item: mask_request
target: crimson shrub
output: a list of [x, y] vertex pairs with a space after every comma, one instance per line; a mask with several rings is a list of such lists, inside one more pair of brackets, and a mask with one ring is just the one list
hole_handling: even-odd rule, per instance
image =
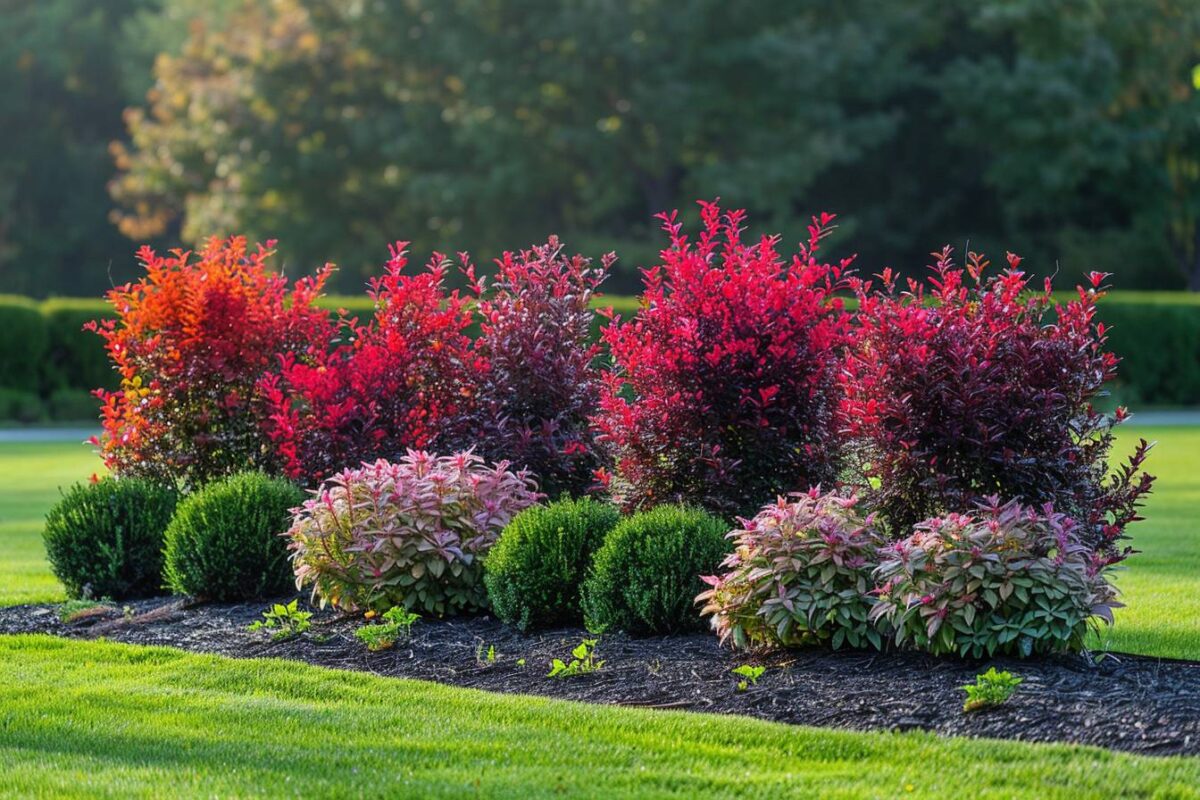
[[847, 337], [848, 321], [833, 293], [841, 286], [849, 259], [836, 266], [820, 263], [815, 254], [833, 216], [812, 220], [809, 242], [788, 260], [778, 254], [778, 237], [763, 237], [751, 245], [743, 240], [744, 211], [723, 212], [715, 203], [701, 202], [703, 228], [695, 243], [688, 239], [673, 214], [661, 216], [670, 241], [660, 265], [646, 270], [640, 309], [628, 323], [616, 319], [602, 331], [615, 367], [607, 377], [596, 422], [616, 458], [615, 495], [629, 509], [683, 501], [723, 514], [750, 514], [779, 493], [832, 481], [837, 476], [839, 447], [836, 424], [838, 351]]
[[474, 354], [466, 331], [472, 322], [467, 302], [457, 291], [447, 291], [444, 280], [450, 263], [436, 252], [424, 270], [411, 276], [403, 272], [407, 263], [406, 242], [394, 244], [384, 275], [371, 281], [369, 292], [375, 303], [374, 317], [365, 324], [346, 318], [339, 327], [339, 340], [317, 350], [310, 359], [300, 359], [283, 352], [280, 373], [268, 375], [261, 386], [272, 410], [265, 429], [279, 451], [287, 476], [314, 484], [340, 470], [380, 458], [400, 458], [408, 449], [449, 448], [465, 443], [467, 426], [475, 403], [476, 371], [484, 366]]
[[954, 266], [948, 248], [937, 254], [928, 297], [924, 286], [910, 280], [907, 291], [899, 291], [890, 270], [880, 275], [879, 288], [871, 281], [854, 281], [859, 299], [855, 336], [843, 373], [844, 398], [842, 416], [856, 479], [897, 538], [905, 536], [918, 521], [952, 511], [968, 512], [985, 496], [995, 495], [1039, 506], [1048, 503], [1080, 522], [1079, 540], [1112, 563], [1128, 553], [1119, 545], [1153, 479], [1140, 469], [1149, 446], [1144, 440], [1125, 465], [1110, 476], [1108, 465], [1114, 426], [1126, 418], [1124, 408], [1105, 416], [1092, 405], [1116, 372], [1118, 359], [1105, 349], [1106, 327], [1096, 320], [1096, 302], [1103, 294], [1103, 274], [1091, 273], [1091, 288], [1080, 287], [1074, 300], [1055, 303], [1048, 279], [1038, 292], [1018, 268], [1021, 259], [1009, 253], [1007, 271], [985, 278], [988, 261], [972, 252], [966, 270]]

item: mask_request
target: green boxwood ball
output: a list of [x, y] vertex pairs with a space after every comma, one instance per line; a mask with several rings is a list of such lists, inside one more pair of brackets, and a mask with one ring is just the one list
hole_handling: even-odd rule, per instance
[[290, 510], [303, 502], [304, 493], [290, 482], [255, 472], [246, 472], [207, 485], [181, 502], [167, 530], [164, 574], [167, 584], [173, 592], [218, 601], [236, 601], [276, 596], [293, 589], [294, 583], [285, 537], [279, 535], [290, 527]]
[[140, 478], [105, 478], [95, 483], [74, 485], [47, 514], [43, 535], [44, 544], [53, 572], [63, 584], [69, 597], [119, 600], [150, 596], [160, 593], [164, 532], [176, 507], [177, 497], [172, 489]]
[[592, 570], [583, 587], [584, 610], [588, 628], [596, 632], [620, 630], [633, 634], [663, 634], [702, 629], [705, 625], [694, 600], [705, 588], [699, 576], [715, 574], [733, 545], [724, 537], [731, 527], [724, 521], [701, 510], [672, 505], [664, 505], [625, 518], [607, 536], [604, 545], [595, 553]]
[[600, 547], [606, 535], [619, 521], [621, 515], [613, 505], [588, 498], [575, 500], [565, 499], [547, 505], [528, 508], [516, 516], [504, 530], [485, 560], [485, 581], [492, 609], [498, 618], [521, 629], [581, 623], [583, 619], [580, 591], [594, 552]]

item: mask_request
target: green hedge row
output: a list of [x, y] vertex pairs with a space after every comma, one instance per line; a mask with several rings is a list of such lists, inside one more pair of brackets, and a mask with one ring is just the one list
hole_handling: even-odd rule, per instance
[[[81, 329], [87, 321], [107, 316], [109, 308], [103, 300], [59, 298], [38, 302], [21, 296], [0, 296], [0, 421], [37, 422], [50, 419], [76, 421], [95, 418], [97, 403], [87, 392], [97, 387], [115, 388], [117, 378], [107, 362], [99, 336]], [[1123, 359], [1120, 382], [1112, 389], [1116, 401], [1142, 407], [1200, 406], [1200, 294], [1161, 292], [1115, 292], [1103, 301], [1100, 315], [1111, 329], [1110, 344]], [[373, 309], [367, 296], [334, 296], [321, 299], [321, 306], [366, 318]], [[601, 300], [628, 319], [637, 309], [636, 297], [612, 296]]]

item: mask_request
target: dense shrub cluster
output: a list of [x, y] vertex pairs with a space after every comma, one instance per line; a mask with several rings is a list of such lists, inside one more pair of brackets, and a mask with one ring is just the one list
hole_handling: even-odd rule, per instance
[[233, 601], [273, 597], [285, 592], [292, 583], [287, 547], [281, 535], [289, 526], [291, 509], [304, 501], [304, 493], [288, 481], [255, 472], [246, 472], [212, 482], [182, 501], [166, 531], [164, 574], [166, 583], [174, 592], [219, 601]]
[[510, 471], [504, 462], [490, 467], [469, 451], [443, 457], [412, 451], [395, 463], [382, 460], [333, 475], [298, 509], [288, 533], [297, 586], [309, 586], [322, 605], [327, 603], [344, 610], [383, 610], [396, 605], [418, 613], [441, 616], [473, 611], [486, 607], [481, 560], [516, 513], [540, 500], [527, 473]]
[[117, 474], [143, 476], [188, 487], [248, 468], [273, 466], [274, 459], [260, 431], [266, 411], [258, 384], [282, 353], [293, 359], [322, 352], [329, 322], [326, 314], [312, 305], [330, 271], [328, 267], [313, 278], [299, 281], [289, 293], [286, 278], [269, 268], [270, 246], [249, 250], [243, 237], [210, 240], [197, 255], [180, 250], [162, 257], [147, 247], [138, 252], [147, 274], [140, 281], [111, 290], [108, 297], [117, 317], [93, 325], [105, 341], [106, 348], [122, 379], [118, 391], [101, 391], [103, 432], [98, 442], [106, 465]]
[[735, 550], [721, 565], [725, 572], [719, 577], [704, 578], [712, 587], [696, 599], [705, 604], [701, 613], [713, 616], [713, 626], [722, 641], [743, 649], [825, 643], [835, 647], [880, 647], [883, 639], [868, 618], [873, 604], [870, 593], [874, 586], [872, 572], [878, 563], [878, 550], [884, 543], [869, 519], [863, 519], [855, 509], [855, 498], [814, 490], [790, 499], [782, 497], [729, 535], [735, 543]]
[[812, 222], [809, 242], [790, 260], [780, 256], [776, 237], [764, 237], [753, 243], [743, 241], [744, 212], [723, 212], [716, 204], [702, 203], [703, 227], [697, 240], [690, 241], [673, 214], [663, 217], [670, 244], [662, 253], [663, 264], [646, 271], [642, 308], [631, 321], [609, 325], [602, 335], [611, 352], [614, 369], [608, 374], [597, 425], [617, 458], [614, 490], [626, 509], [680, 501], [725, 514], [751, 514], [766, 500], [777, 494], [833, 481], [838, 474], [837, 377], [840, 348], [848, 341], [849, 321], [833, 293], [843, 285], [846, 261], [833, 266], [817, 261], [819, 243], [833, 217], [826, 214]]
[[353, 319], [343, 322], [340, 344], [325, 339], [307, 359], [284, 352], [280, 374], [268, 374], [260, 385], [271, 407], [267, 428], [288, 476], [313, 484], [346, 467], [381, 458], [397, 459], [409, 449], [451, 449], [464, 442], [475, 403], [476, 371], [481, 368], [466, 331], [472, 320], [467, 304], [458, 292], [445, 289], [448, 262], [436, 252], [426, 268], [414, 276], [403, 273], [408, 261], [404, 242], [394, 244], [384, 275], [371, 281], [370, 294], [375, 303], [374, 317], [364, 325]]
[[492, 609], [498, 618], [523, 630], [560, 624], [577, 624], [583, 621], [580, 590], [594, 554], [610, 531], [621, 519], [615, 506], [588, 498], [559, 500], [546, 506], [531, 507], [517, 515], [504, 530], [485, 560], [485, 580]]
[[[143, 500], [110, 498], [146, 475], [168, 499], [178, 487], [190, 491], [166, 529], [164, 580], [175, 591], [222, 600], [276, 594], [295, 584], [341, 610], [449, 615], [485, 609], [522, 628], [584, 622], [593, 630], [647, 634], [694, 630], [708, 616], [723, 641], [745, 649], [814, 644], [855, 647], [916, 647], [933, 653], [1030, 655], [1080, 648], [1089, 622], [1110, 619], [1114, 596], [1106, 571], [1129, 552], [1122, 540], [1153, 480], [1141, 470], [1147, 443], [1110, 473], [1107, 462], [1124, 409], [1105, 416], [1093, 406], [1118, 368], [1097, 315], [1104, 274], [1064, 303], [1030, 285], [1014, 255], [998, 276], [974, 253], [963, 270], [941, 251], [928, 288], [912, 280], [903, 291], [888, 271], [868, 282], [816, 257], [832, 217], [816, 217], [798, 254], [784, 259], [774, 237], [743, 241], [744, 214], [702, 203], [702, 232], [692, 242], [672, 214], [663, 218], [670, 240], [630, 321], [614, 318], [601, 335], [611, 360], [589, 338], [597, 290], [612, 262], [566, 256], [557, 240], [500, 259], [495, 279], [480, 279], [464, 253], [459, 260], [477, 301], [448, 288], [450, 263], [439, 254], [413, 275], [401, 242], [372, 288], [373, 315], [364, 322], [344, 311], [334, 321], [317, 303], [326, 271], [292, 289], [265, 268], [269, 250], [247, 251], [244, 240], [212, 241], [199, 255], [142, 253], [148, 277], [109, 295], [120, 318], [99, 325], [123, 385], [104, 399], [103, 454], [122, 479], [72, 493], [47, 526], [48, 549], [72, 592], [130, 593], [158, 579], [162, 513], [130, 539], [122, 510]], [[858, 313], [846, 313], [835, 293], [847, 287], [857, 292]], [[579, 496], [606, 490], [618, 504]], [[297, 485], [320, 486], [307, 501]]]
[[1093, 272], [1090, 285], [1069, 302], [1055, 304], [1049, 281], [1037, 292], [1018, 268], [1020, 259], [1010, 253], [1006, 272], [986, 278], [987, 260], [971, 253], [966, 270], [953, 266], [949, 248], [938, 254], [929, 298], [923, 286], [910, 281], [908, 291], [900, 291], [889, 272], [881, 274], [879, 291], [870, 281], [855, 281], [859, 300], [855, 336], [845, 364], [843, 417], [862, 484], [870, 489], [870, 501], [898, 538], [923, 519], [951, 511], [968, 512], [981, 498], [995, 494], [1035, 505], [1050, 503], [1079, 522], [1079, 539], [1112, 562], [1125, 556], [1120, 541], [1152, 479], [1139, 471], [1149, 445], [1143, 442], [1123, 469], [1110, 477], [1108, 466], [1113, 424], [1125, 418], [1122, 409], [1113, 417], [1101, 413], [1092, 405], [1116, 372], [1117, 358], [1104, 348], [1106, 328], [1094, 318], [1104, 276]]
[[116, 600], [152, 596], [161, 589], [164, 534], [175, 510], [177, 498], [174, 489], [147, 480], [134, 478], [105, 478], [93, 483], [76, 485], [66, 492], [47, 514], [43, 535], [47, 557], [54, 573], [63, 584], [69, 597]]
[[635, 634], [664, 634], [700, 629], [703, 622], [692, 601], [703, 587], [701, 576], [711, 574], [729, 552], [730, 546], [725, 537], [730, 525], [702, 510], [673, 505], [663, 505], [627, 516], [612, 530], [594, 556], [592, 570], [583, 588], [584, 612], [589, 629], [599, 632], [617, 630]]
[[895, 630], [895, 644], [914, 646], [935, 654], [955, 654], [977, 658], [999, 653], [1024, 656], [1082, 648], [1090, 619], [1098, 618], [1111, 623], [1116, 590], [1107, 581], [1104, 559], [1079, 542], [1079, 526], [1067, 516], [1048, 510], [1041, 513], [1012, 500], [1002, 506], [993, 498], [972, 514], [950, 514], [921, 522], [910, 536], [888, 548], [878, 569], [879, 601], [871, 613]]
[[475, 282], [481, 297], [478, 306], [481, 331], [475, 346], [489, 368], [480, 372], [478, 399], [481, 454], [491, 459], [505, 459], [534, 473], [543, 492], [554, 498], [564, 491], [577, 496], [595, 483], [594, 472], [604, 464], [589, 418], [598, 410], [601, 372], [594, 363], [600, 350], [590, 337], [595, 314], [590, 305], [615, 256], [608, 254], [597, 267], [581, 256], [566, 257], [557, 238], [551, 237], [547, 243], [518, 254], [504, 253], [488, 295], [483, 295], [484, 282]]

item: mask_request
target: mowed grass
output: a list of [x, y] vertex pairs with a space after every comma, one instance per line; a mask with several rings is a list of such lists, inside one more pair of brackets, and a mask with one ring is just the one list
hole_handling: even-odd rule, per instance
[[434, 798], [439, 797], [799, 797], [1029, 798], [1200, 797], [1200, 759], [1135, 757], [1087, 748], [939, 738], [926, 734], [865, 734], [794, 727], [742, 718], [617, 708], [519, 696], [506, 696], [268, 660], [234, 660], [164, 649], [26, 636], [0, 639], [0, 796], [212, 797], [261, 796]]
[[[1128, 607], [1118, 610], [1116, 627], [1092, 644], [1114, 650], [1167, 657], [1200, 659], [1200, 513], [1200, 428], [1164, 427], [1123, 430], [1116, 451], [1128, 454], [1139, 436], [1158, 441], [1149, 461], [1149, 468], [1159, 479], [1144, 512], [1147, 520], [1132, 527], [1133, 545], [1142, 552], [1131, 558], [1116, 579]], [[88, 446], [70, 443], [34, 444], [0, 444], [0, 570], [0, 605], [61, 600], [63, 592], [46, 564], [40, 538], [42, 516], [59, 495], [59, 487], [89, 477], [100, 465]]]
[[1143, 511], [1146, 520], [1131, 526], [1132, 546], [1140, 552], [1129, 558], [1115, 579], [1127, 607], [1116, 610], [1116, 624], [1092, 643], [1096, 646], [1117, 651], [1167, 657], [1200, 660], [1200, 428], [1164, 427], [1124, 430], [1117, 441], [1116, 453], [1131, 452], [1139, 436], [1157, 442], [1148, 460], [1147, 469], [1158, 478]]
[[57, 601], [64, 598], [62, 586], [51, 573], [41, 539], [42, 520], [46, 512], [60, 496], [60, 490], [97, 472], [103, 472], [102, 466], [92, 447], [74, 442], [32, 443], [0, 443], [0, 605]]

